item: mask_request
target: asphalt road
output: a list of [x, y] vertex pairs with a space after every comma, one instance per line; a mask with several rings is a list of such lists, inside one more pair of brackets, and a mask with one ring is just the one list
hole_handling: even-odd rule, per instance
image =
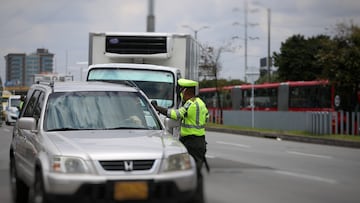
[[213, 171], [206, 178], [206, 188], [208, 203], [232, 203], [236, 202], [253, 203], [260, 203], [264, 202], [269, 203], [284, 202], [300, 203], [309, 202], [318, 203], [359, 202], [360, 196], [358, 189], [360, 186], [360, 149], [287, 141], [283, 141], [280, 139], [270, 139], [215, 132], [208, 132], [207, 140], [208, 142], [208, 158]]
[[9, 148], [11, 140], [11, 135], [12, 127], [10, 126], [5, 126], [4, 122], [1, 128], [0, 126], [0, 202], [3, 203], [10, 203], [11, 201], [10, 191], [9, 182], [9, 155], [8, 157], [9, 152]]
[[[207, 203], [260, 203], [264, 202], [269, 203], [289, 202], [296, 203], [336, 203], [340, 202], [355, 203], [359, 202], [360, 196], [359, 190], [360, 186], [360, 149], [286, 141], [239, 135], [227, 133], [208, 131], [207, 135], [208, 147], [207, 157], [211, 167], [210, 174], [204, 171], [205, 183], [205, 190]], [[0, 203], [10, 203], [10, 193], [8, 171], [8, 151], [12, 127], [3, 125], [0, 129]]]

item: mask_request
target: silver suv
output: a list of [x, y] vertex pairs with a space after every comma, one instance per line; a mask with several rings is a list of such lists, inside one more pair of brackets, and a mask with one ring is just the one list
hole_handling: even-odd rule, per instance
[[181, 143], [167, 132], [146, 96], [138, 89], [126, 85], [97, 82], [58, 82], [60, 83], [37, 84], [33, 85], [28, 92], [22, 111], [17, 122], [14, 127], [12, 141], [10, 149], [10, 166], [11, 182], [13, 199], [15, 203], [26, 202], [42, 203], [55, 202], [154, 202], [190, 202], [196, 189], [196, 175], [195, 162]]

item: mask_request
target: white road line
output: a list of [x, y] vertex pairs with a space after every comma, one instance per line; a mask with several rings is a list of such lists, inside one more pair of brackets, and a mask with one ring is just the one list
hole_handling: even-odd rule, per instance
[[305, 153], [294, 151], [285, 151], [290, 154], [294, 154], [304, 156], [313, 157], [327, 159], [331, 159], [334, 157], [323, 155], [313, 154]]
[[205, 158], [209, 158], [212, 159], [217, 157], [214, 155], [208, 154], [204, 155], [207, 157]]
[[331, 184], [336, 184], [337, 182], [336, 180], [325, 178], [317, 176], [315, 176], [304, 174], [296, 173], [287, 171], [283, 171], [277, 170], [274, 172], [276, 173], [289, 176], [311, 180], [322, 182], [328, 183]]
[[244, 148], [251, 148], [251, 146], [247, 145], [240, 144], [234, 143], [225, 142], [221, 141], [218, 141], [215, 143], [220, 144], [227, 145], [239, 147]]

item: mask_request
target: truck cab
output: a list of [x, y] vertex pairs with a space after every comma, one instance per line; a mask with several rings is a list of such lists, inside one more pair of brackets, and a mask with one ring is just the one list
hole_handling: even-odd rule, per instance
[[[131, 82], [145, 93], [150, 100], [156, 100], [158, 105], [167, 108], [178, 108], [181, 104], [181, 100], [179, 94], [179, 88], [176, 81], [181, 78], [185, 78], [198, 81], [199, 49], [199, 45], [189, 34], [169, 33], [123, 33], [105, 32], [103, 33], [89, 33], [89, 67], [86, 79], [88, 81], [103, 81], [120, 83], [126, 81]], [[163, 117], [166, 128], [176, 136], [178, 136], [178, 129], [180, 122]]]

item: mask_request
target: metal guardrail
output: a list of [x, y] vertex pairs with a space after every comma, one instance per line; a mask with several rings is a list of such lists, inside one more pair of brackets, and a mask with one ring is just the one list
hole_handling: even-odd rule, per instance
[[339, 134], [356, 135], [360, 135], [360, 128], [359, 130], [360, 122], [360, 112], [349, 112], [340, 111], [336, 112], [309, 112], [308, 131], [313, 134], [319, 135], [326, 134]]

